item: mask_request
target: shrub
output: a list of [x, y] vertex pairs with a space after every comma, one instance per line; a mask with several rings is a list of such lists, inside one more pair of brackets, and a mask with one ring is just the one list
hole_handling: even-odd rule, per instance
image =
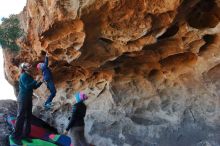
[[2, 24], [0, 26], [0, 46], [1, 44], [2, 48], [9, 49], [12, 51], [17, 52], [21, 49], [19, 47], [16, 43], [16, 40], [23, 35], [23, 31], [20, 27], [19, 21], [16, 15], [10, 15], [9, 18], [2, 18]]

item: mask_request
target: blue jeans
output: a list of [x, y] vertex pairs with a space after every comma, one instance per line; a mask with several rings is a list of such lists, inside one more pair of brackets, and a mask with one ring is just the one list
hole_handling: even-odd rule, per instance
[[52, 102], [53, 99], [56, 95], [56, 89], [54, 84], [52, 80], [48, 80], [50, 81], [46, 81], [47, 86], [48, 90], [49, 88], [50, 94], [47, 99], [45, 103], [45, 105], [51, 102]]

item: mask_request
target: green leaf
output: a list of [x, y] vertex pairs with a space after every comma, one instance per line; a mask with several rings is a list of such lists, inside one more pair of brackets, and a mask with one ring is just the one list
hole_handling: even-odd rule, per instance
[[23, 31], [20, 27], [19, 21], [16, 15], [10, 15], [9, 18], [2, 18], [2, 24], [0, 26], [0, 46], [1, 44], [2, 48], [6, 48], [16, 52], [20, 50], [19, 46], [16, 44], [16, 40], [22, 36], [24, 32]]

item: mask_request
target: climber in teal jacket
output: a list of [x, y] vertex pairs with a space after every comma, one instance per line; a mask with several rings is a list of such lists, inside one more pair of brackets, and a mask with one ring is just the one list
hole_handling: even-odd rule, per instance
[[43, 82], [38, 82], [32, 78], [32, 76], [26, 72], [24, 72], [20, 75], [19, 82], [19, 94], [18, 98], [19, 96], [18, 100], [21, 101], [25, 100], [24, 98], [27, 96], [32, 96], [33, 94], [33, 89], [37, 89], [42, 83]]
[[50, 94], [47, 99], [44, 105], [46, 109], [47, 109], [51, 108], [52, 104], [53, 97], [54, 98], [56, 95], [56, 89], [53, 81], [53, 77], [50, 69], [48, 66], [48, 55], [46, 54], [44, 63], [38, 63], [37, 68], [42, 71], [43, 75], [43, 78], [46, 84], [48, 89], [49, 89], [50, 93]]
[[21, 139], [25, 139], [27, 141], [31, 141], [28, 137], [31, 131], [31, 125], [32, 107], [32, 100], [33, 90], [38, 88], [44, 82], [40, 81], [39, 82], [39, 78], [35, 80], [33, 78], [31, 75], [31, 65], [28, 63], [23, 63], [20, 65], [21, 73], [21, 74], [19, 78], [19, 91], [17, 99], [18, 105], [17, 122], [16, 120], [15, 130], [13, 134], [12, 135], [12, 140], [17, 144], [22, 146]]

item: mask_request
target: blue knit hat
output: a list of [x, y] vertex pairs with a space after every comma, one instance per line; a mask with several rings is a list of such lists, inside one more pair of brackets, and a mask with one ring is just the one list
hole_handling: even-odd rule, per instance
[[81, 101], [83, 101], [87, 99], [88, 99], [88, 95], [87, 97], [84, 93], [80, 92], [75, 93], [74, 95], [76, 102], [77, 103]]

